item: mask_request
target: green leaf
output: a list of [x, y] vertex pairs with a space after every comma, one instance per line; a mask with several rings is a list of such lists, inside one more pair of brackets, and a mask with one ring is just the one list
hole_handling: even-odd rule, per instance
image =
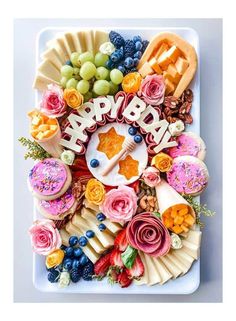
[[158, 212], [153, 212], [154, 216], [155, 214], [160, 220], [161, 218], [161, 214]]
[[122, 261], [124, 264], [126, 268], [131, 269], [134, 263], [135, 259], [137, 255], [137, 250], [132, 247], [129, 244], [128, 246], [125, 251], [125, 252], [121, 254], [121, 257]]

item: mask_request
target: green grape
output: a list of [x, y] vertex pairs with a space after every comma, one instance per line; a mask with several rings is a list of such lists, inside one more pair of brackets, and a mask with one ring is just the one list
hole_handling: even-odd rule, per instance
[[98, 67], [96, 72], [95, 76], [97, 80], [104, 79], [106, 79], [108, 77], [109, 73], [108, 69], [105, 69], [107, 68], [100, 66], [102, 67]]
[[109, 95], [114, 95], [118, 92], [119, 88], [119, 86], [115, 84], [111, 81], [108, 83], [110, 84], [110, 88]]
[[94, 57], [92, 53], [88, 51], [87, 52], [81, 53], [79, 57], [80, 64], [82, 65], [86, 62], [92, 62], [93, 64], [94, 60]]
[[89, 91], [90, 85], [88, 81], [86, 80], [80, 80], [78, 83], [76, 89], [77, 87], [77, 91], [81, 92], [80, 93], [84, 95], [85, 94]]
[[66, 77], [62, 77], [60, 80], [60, 83], [63, 88], [66, 88], [66, 84], [68, 80]]
[[66, 87], [67, 89], [72, 88], [76, 88], [78, 81], [74, 78], [72, 78], [68, 80], [66, 84]]
[[95, 82], [93, 88], [93, 92], [94, 90], [95, 94], [100, 95], [107, 95], [109, 93], [110, 89], [110, 85], [108, 81], [104, 80], [98, 80], [96, 81]]
[[98, 52], [97, 54], [96, 52], [94, 63], [95, 61], [95, 65], [98, 67], [103, 66], [105, 66], [106, 62], [109, 58], [109, 56], [100, 52]]
[[86, 102], [90, 100], [93, 96], [92, 92], [87, 92], [84, 96], [84, 102]]
[[68, 65], [63, 65], [61, 68], [61, 75], [62, 77], [66, 77], [68, 79], [72, 77], [74, 71], [73, 67], [72, 67]]
[[96, 98], [100, 95], [97, 94], [92, 90], [92, 98]]
[[73, 52], [70, 57], [70, 61], [72, 62], [73, 66], [80, 67], [80, 62], [79, 58], [80, 54], [77, 52]]
[[110, 74], [110, 78], [113, 83], [118, 85], [119, 84], [121, 83], [123, 79], [123, 75], [121, 71], [117, 69], [112, 69], [114, 70], [111, 70]]
[[81, 67], [80, 71], [80, 75], [84, 80], [88, 80], [94, 77], [96, 73], [96, 66], [91, 62], [88, 61], [84, 63]]

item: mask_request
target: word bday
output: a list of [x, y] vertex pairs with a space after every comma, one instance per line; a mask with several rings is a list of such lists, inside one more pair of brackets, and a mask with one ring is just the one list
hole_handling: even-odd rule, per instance
[[[113, 96], [108, 96], [104, 97], [99, 97], [94, 99], [93, 102], [87, 102], [78, 110], [76, 114], [71, 113], [68, 118], [69, 126], [67, 126], [64, 132], [70, 136], [70, 140], [61, 139], [60, 144], [65, 147], [75, 151], [79, 155], [82, 151], [82, 147], [80, 143], [84, 143], [88, 141], [88, 136], [85, 130], [92, 127], [103, 120], [104, 115], [108, 115], [110, 119], [116, 120], [117, 114], [122, 105], [125, 98], [121, 96], [115, 101]], [[169, 124], [166, 120], [159, 120], [159, 113], [150, 105], [147, 106], [145, 102], [135, 95], [123, 111], [122, 115], [128, 123], [132, 123], [140, 127], [145, 134], [151, 133], [153, 137], [153, 141], [157, 144], [153, 149], [155, 153], [159, 153], [162, 149], [177, 146], [176, 141], [169, 141], [171, 136], [167, 129]]]

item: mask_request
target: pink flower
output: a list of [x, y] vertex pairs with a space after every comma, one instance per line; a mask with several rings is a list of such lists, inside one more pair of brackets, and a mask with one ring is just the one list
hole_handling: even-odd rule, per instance
[[159, 105], [164, 101], [165, 87], [164, 78], [160, 75], [148, 75], [142, 80], [140, 88], [138, 94], [143, 97], [144, 101], [148, 104], [155, 105], [153, 106]]
[[29, 230], [33, 251], [41, 255], [47, 255], [56, 249], [59, 249], [62, 243], [60, 234], [53, 221], [46, 219], [41, 219], [43, 220], [38, 220], [33, 223]]
[[113, 222], [125, 222], [129, 221], [136, 212], [137, 208], [137, 202], [138, 198], [135, 193], [133, 189], [130, 187], [121, 185], [116, 189], [114, 189], [110, 190], [105, 196], [104, 202], [100, 206], [101, 211]]
[[50, 84], [49, 86], [48, 84], [48, 88], [49, 89], [44, 92], [40, 106], [41, 111], [48, 116], [53, 117], [53, 118], [60, 117], [64, 115], [66, 111], [66, 103], [64, 99], [63, 98], [63, 91], [58, 85], [54, 84]]
[[142, 177], [144, 180], [144, 181], [148, 186], [153, 187], [157, 186], [160, 182], [161, 181], [160, 174], [159, 170], [154, 167], [147, 167], [143, 172]]

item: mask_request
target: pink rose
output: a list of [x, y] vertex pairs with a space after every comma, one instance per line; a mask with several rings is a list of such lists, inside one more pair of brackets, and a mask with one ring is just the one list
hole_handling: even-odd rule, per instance
[[147, 167], [143, 172], [142, 177], [144, 181], [148, 186], [153, 187], [157, 186], [160, 182], [161, 181], [160, 174], [159, 170], [154, 167]]
[[129, 221], [136, 212], [137, 208], [137, 202], [138, 198], [134, 191], [131, 187], [121, 185], [116, 189], [114, 189], [110, 190], [105, 196], [104, 202], [100, 206], [101, 211], [113, 222], [125, 222]]
[[143, 97], [144, 101], [148, 104], [155, 105], [153, 106], [159, 105], [164, 101], [165, 87], [164, 78], [160, 75], [148, 75], [142, 80], [140, 88], [138, 94]]
[[38, 220], [34, 222], [34, 223], [29, 230], [33, 251], [41, 255], [47, 255], [56, 249], [60, 248], [61, 244], [62, 244], [61, 237], [58, 230], [55, 226], [54, 222], [50, 220], [46, 219], [41, 219], [43, 220]]
[[49, 86], [48, 84], [48, 88], [49, 89], [44, 92], [40, 106], [41, 111], [48, 116], [54, 118], [63, 116], [66, 112], [66, 103], [64, 99], [63, 98], [63, 91], [58, 85], [54, 84], [50, 84]]

